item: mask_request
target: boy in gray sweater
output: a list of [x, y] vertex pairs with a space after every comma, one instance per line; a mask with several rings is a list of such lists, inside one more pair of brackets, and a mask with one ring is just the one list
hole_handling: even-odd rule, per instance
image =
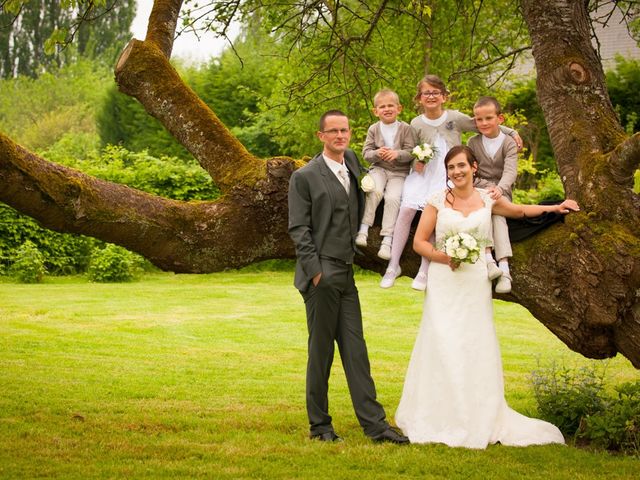
[[[474, 104], [474, 120], [480, 134], [470, 138], [467, 144], [473, 152], [478, 162], [478, 168], [474, 183], [476, 187], [486, 189], [495, 201], [503, 195], [512, 201], [512, 188], [517, 176], [517, 145], [513, 138], [501, 132], [500, 126], [504, 120], [499, 102], [493, 97], [486, 96], [481, 98]], [[489, 247], [486, 253], [488, 272], [490, 280], [498, 279], [495, 288], [496, 293], [507, 293], [511, 291], [511, 279], [509, 269], [508, 258], [512, 256], [512, 252], [506, 220], [503, 216], [492, 215], [493, 239], [495, 255], [498, 260], [497, 267]]]
[[366, 246], [369, 227], [373, 225], [376, 210], [383, 197], [385, 201], [380, 234], [383, 238], [378, 253], [378, 257], [388, 260], [390, 256], [393, 232], [399, 210], [404, 181], [409, 172], [413, 157], [411, 152], [415, 145], [413, 130], [407, 123], [396, 119], [402, 109], [397, 93], [388, 89], [383, 89], [374, 96], [374, 107], [373, 112], [380, 120], [369, 127], [363, 150], [363, 158], [371, 164], [368, 174], [374, 183], [373, 189], [367, 192], [363, 217], [355, 242], [359, 246]]

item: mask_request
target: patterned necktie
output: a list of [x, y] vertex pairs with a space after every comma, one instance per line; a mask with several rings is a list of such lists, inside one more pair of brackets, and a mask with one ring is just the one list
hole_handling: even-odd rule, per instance
[[338, 171], [342, 183], [344, 188], [345, 188], [346, 193], [349, 194], [349, 188], [350, 182], [348, 172], [345, 168], [340, 168]]

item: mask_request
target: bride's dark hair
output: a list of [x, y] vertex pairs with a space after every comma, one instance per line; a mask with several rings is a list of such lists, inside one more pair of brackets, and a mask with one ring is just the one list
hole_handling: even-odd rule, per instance
[[455, 199], [455, 197], [452, 192], [452, 188], [449, 183], [448, 173], [446, 172], [449, 161], [454, 157], [461, 153], [464, 153], [470, 166], [473, 167], [474, 163], [477, 167], [478, 162], [472, 150], [468, 146], [464, 145], [458, 145], [451, 148], [447, 153], [444, 159], [446, 180], [447, 191], [446, 195], [445, 200], [449, 200], [449, 202], [452, 206]]

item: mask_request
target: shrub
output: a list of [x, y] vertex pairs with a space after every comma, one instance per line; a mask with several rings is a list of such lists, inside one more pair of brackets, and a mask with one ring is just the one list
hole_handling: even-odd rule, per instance
[[530, 204], [538, 204], [545, 201], [560, 201], [565, 198], [565, 194], [563, 185], [559, 175], [554, 172], [536, 172], [540, 175], [535, 182], [536, 187], [528, 190], [516, 189], [513, 192], [513, 200], [515, 203]]
[[15, 260], [11, 267], [11, 274], [19, 281], [23, 283], [37, 283], [41, 282], [46, 270], [44, 266], [44, 257], [32, 241], [26, 241], [16, 252]]
[[607, 408], [592, 415], [587, 416], [583, 425], [578, 433], [580, 437], [585, 438], [597, 446], [611, 450], [618, 450], [636, 455], [640, 454], [640, 380], [633, 382], [629, 382], [616, 387], [617, 398], [608, 402]]
[[539, 414], [544, 419], [554, 424], [566, 435], [574, 435], [578, 430], [584, 418], [603, 411], [606, 405], [604, 394], [604, 369], [601, 375], [597, 373], [595, 368], [583, 368], [573, 371], [565, 367], [559, 367], [554, 363], [549, 368], [533, 371], [530, 377], [538, 407]]
[[[121, 147], [108, 147], [101, 152], [98, 147], [98, 139], [94, 134], [77, 132], [65, 135], [55, 145], [39, 153], [49, 160], [73, 167], [106, 180], [122, 183], [147, 192], [179, 200], [208, 200], [217, 198], [219, 193], [208, 174], [193, 160], [180, 162], [171, 157], [154, 158], [146, 152], [130, 152]], [[44, 256], [45, 265], [48, 274], [55, 275], [73, 274], [86, 271], [92, 251], [103, 243], [91, 238], [78, 235], [57, 233], [40, 226], [36, 221], [0, 202], [0, 274], [7, 271], [18, 248], [29, 239]]]
[[109, 145], [100, 152], [97, 148], [95, 137], [83, 134], [76, 134], [63, 137], [59, 142], [47, 150], [40, 152], [44, 158], [76, 169], [101, 179], [126, 185], [150, 193], [178, 200], [210, 200], [219, 197], [219, 192], [208, 173], [194, 160], [179, 160], [174, 157], [163, 156], [159, 158], [154, 157], [146, 151], [132, 152], [120, 146]]
[[87, 267], [90, 253], [97, 241], [91, 238], [79, 235], [58, 233], [44, 228], [31, 218], [21, 214], [0, 202], [0, 272], [9, 268], [21, 245], [28, 241], [34, 244], [43, 256], [46, 270], [48, 274], [53, 275], [72, 274], [85, 271]]
[[108, 244], [102, 249], [97, 249], [93, 252], [87, 273], [90, 280], [96, 282], [123, 282], [132, 280], [135, 274], [136, 262], [134, 254], [123, 248], [112, 244]]
[[598, 374], [595, 368], [583, 368], [573, 371], [566, 368], [559, 368], [553, 363], [549, 368], [532, 372], [531, 378], [540, 416], [546, 420], [556, 424], [566, 436], [574, 435], [589, 442], [593, 446], [636, 455], [640, 454], [640, 380], [622, 384], [614, 389], [617, 395], [606, 394], [603, 370]]

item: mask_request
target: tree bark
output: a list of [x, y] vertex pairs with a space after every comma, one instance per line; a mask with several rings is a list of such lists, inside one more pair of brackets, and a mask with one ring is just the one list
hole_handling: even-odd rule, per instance
[[271, 258], [290, 258], [295, 254], [287, 233], [287, 195], [288, 179], [294, 168], [294, 162], [286, 158], [272, 159], [265, 163], [266, 174], [250, 188], [235, 188], [217, 202], [182, 202], [163, 198], [135, 190], [126, 186], [100, 180], [70, 168], [49, 162], [27, 151], [0, 133], [0, 200], [37, 220], [44, 226], [53, 230], [88, 235], [123, 246], [144, 256], [163, 270], [201, 273], [240, 267], [256, 261]]
[[512, 297], [527, 308], [572, 349], [596, 358], [608, 357], [620, 352], [640, 368], [640, 307], [638, 294], [640, 281], [640, 198], [632, 190], [632, 176], [640, 161], [640, 134], [627, 139], [608, 98], [602, 65], [590, 41], [589, 18], [585, 2], [566, 0], [545, 1], [521, 0], [522, 11], [530, 33], [537, 72], [537, 93], [547, 124], [558, 167], [568, 196], [579, 201], [584, 213], [569, 216], [564, 226], [517, 246], [515, 261], [515, 288]]
[[[97, 179], [39, 158], [0, 134], [0, 200], [57, 231], [80, 233], [116, 243], [144, 255], [160, 268], [180, 272], [211, 272], [270, 258], [294, 258], [293, 246], [287, 234], [287, 194], [289, 177], [302, 163], [283, 157], [266, 160], [255, 158], [237, 141], [209, 108], [185, 85], [169, 62], [176, 17], [182, 3], [178, 0], [155, 0], [146, 41], [131, 40], [114, 69], [120, 90], [133, 96], [188, 149], [213, 178], [223, 194], [218, 202], [177, 202]], [[640, 199], [631, 191], [631, 177], [640, 160], [640, 134], [626, 139], [607, 96], [601, 64], [590, 45], [586, 2], [521, 0], [521, 7], [531, 35], [538, 76], [538, 93], [567, 193], [581, 203], [582, 211], [513, 248], [514, 291], [504, 298], [523, 304], [569, 347], [591, 358], [605, 358], [620, 352], [640, 368], [640, 240]], [[378, 227], [372, 228], [369, 245], [357, 263], [381, 273], [387, 264], [376, 257]], [[409, 241], [402, 263], [403, 272], [414, 275], [420, 262]]]

